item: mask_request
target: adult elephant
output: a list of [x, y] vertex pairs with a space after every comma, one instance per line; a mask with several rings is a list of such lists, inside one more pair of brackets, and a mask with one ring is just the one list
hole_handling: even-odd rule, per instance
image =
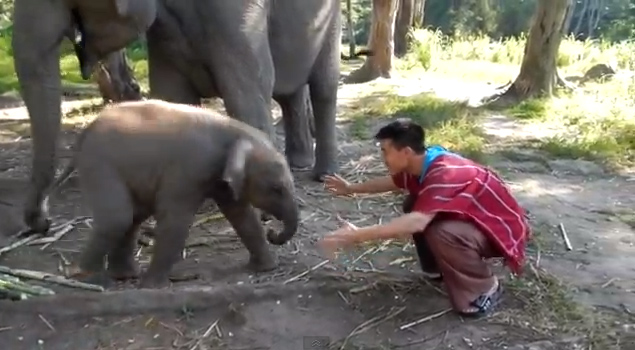
[[[222, 97], [228, 114], [272, 135], [271, 105], [272, 96], [282, 107], [286, 138], [286, 155], [292, 167], [305, 167], [314, 162], [313, 175], [316, 180], [336, 171], [336, 146], [335, 119], [339, 70], [340, 4], [339, 0], [116, 0], [49, 0], [16, 0], [14, 49], [17, 70], [25, 102], [31, 117], [34, 149], [32, 183], [25, 210], [25, 220], [34, 232], [46, 231], [49, 224], [46, 211], [45, 192], [52, 182], [55, 166], [55, 147], [59, 129], [60, 115], [58, 49], [63, 30], [73, 21], [80, 23], [84, 41], [82, 46], [88, 66], [108, 53], [123, 47], [147, 29], [150, 89], [152, 97], [178, 103], [199, 104], [201, 98]], [[314, 153], [306, 107], [307, 93], [314, 113], [316, 146]], [[39, 22], [44, 25], [35, 27], [29, 24]]]
[[[76, 53], [80, 63], [83, 79], [89, 79], [98, 62], [121, 49], [134, 40], [149, 27], [157, 13], [151, 2], [142, 5], [135, 1], [103, 0], [92, 1], [74, 0], [15, 0], [14, 7], [12, 44], [16, 71], [20, 85], [21, 94], [29, 113], [33, 152], [30, 185], [24, 209], [24, 220], [33, 232], [46, 232], [50, 224], [47, 213], [46, 191], [52, 182], [55, 174], [57, 140], [60, 132], [61, 112], [61, 85], [59, 60], [61, 43], [66, 37], [74, 41]], [[75, 35], [76, 31], [80, 32], [81, 40], [76, 42]]]

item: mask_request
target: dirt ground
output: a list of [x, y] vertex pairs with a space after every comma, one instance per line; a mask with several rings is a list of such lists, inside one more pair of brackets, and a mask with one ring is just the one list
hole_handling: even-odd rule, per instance
[[[227, 223], [212, 212], [202, 210], [189, 238], [183, 261], [175, 267], [172, 289], [143, 293], [126, 284], [117, 286], [118, 291], [101, 293], [45, 284], [58, 293], [49, 301], [44, 297], [18, 302], [0, 301], [0, 343], [3, 349], [21, 350], [108, 349], [270, 349], [274, 350], [317, 349], [484, 349], [537, 350], [581, 349], [593, 335], [563, 334], [556, 325], [538, 324], [532, 312], [532, 299], [523, 294], [518, 280], [510, 280], [505, 269], [496, 268], [508, 290], [504, 303], [492, 317], [474, 322], [451, 314], [441, 285], [420, 280], [411, 245], [395, 242], [360, 248], [333, 263], [326, 263], [313, 246], [317, 238], [337, 227], [337, 214], [361, 226], [397, 217], [400, 198], [387, 195], [348, 199], [333, 198], [324, 192], [321, 184], [308, 180], [308, 173], [298, 172], [296, 176], [302, 209], [302, 224], [291, 244], [276, 249], [281, 265], [274, 272], [254, 274], [244, 268], [248, 256]], [[635, 277], [635, 183], [631, 174], [610, 174], [595, 164], [576, 160], [557, 160], [521, 146], [540, 134], [505, 117], [493, 115], [485, 119], [483, 127], [489, 135], [493, 164], [505, 177], [531, 215], [535, 230], [540, 232], [540, 245], [532, 245], [529, 252], [536, 265], [576, 287], [570, 298], [614, 316], [609, 332], [621, 343], [608, 349], [634, 349], [635, 345]], [[26, 184], [30, 150], [29, 139], [21, 136], [27, 127], [24, 108], [3, 109], [0, 124], [0, 224], [6, 231], [15, 229], [11, 216], [18, 215]], [[60, 274], [64, 266], [75, 259], [91, 228], [84, 220], [62, 238], [49, 245], [24, 246], [3, 255], [0, 260], [2, 266]], [[352, 180], [383, 174], [376, 147], [372, 141], [358, 141], [349, 136], [346, 123], [339, 123], [341, 174]], [[86, 215], [76, 183], [71, 181], [50, 202], [56, 225]], [[412, 93], [433, 90], [445, 97], [442, 83], [393, 79], [390, 83]], [[341, 90], [342, 108], [359, 93], [360, 86], [344, 86]], [[473, 86], [452, 84], [452, 98], [471, 98], [466, 91], [475, 91]], [[565, 250], [558, 228], [561, 222], [568, 232], [574, 250]], [[152, 247], [140, 245], [138, 257], [142, 266], [147, 264]], [[73, 130], [66, 130], [62, 149], [72, 141]]]

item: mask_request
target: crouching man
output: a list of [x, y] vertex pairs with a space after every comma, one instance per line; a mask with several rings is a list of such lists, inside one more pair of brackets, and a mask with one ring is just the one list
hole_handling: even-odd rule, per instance
[[517, 274], [521, 272], [525, 256], [525, 246], [530, 230], [523, 210], [504, 183], [492, 170], [438, 146], [425, 147], [425, 131], [421, 126], [407, 119], [400, 119], [381, 128], [375, 136], [381, 146], [382, 156], [390, 175], [355, 184], [350, 183], [338, 176], [326, 177], [325, 188], [336, 195], [346, 195], [406, 190], [409, 194], [404, 203], [404, 215], [385, 224], [357, 228], [348, 224], [324, 237], [320, 243], [323, 250], [332, 256], [337, 249], [368, 241], [413, 237], [422, 270], [427, 277], [443, 281], [454, 309], [463, 316], [484, 316], [499, 302], [502, 290], [497, 279], [484, 259], [503, 256], [511, 270]]

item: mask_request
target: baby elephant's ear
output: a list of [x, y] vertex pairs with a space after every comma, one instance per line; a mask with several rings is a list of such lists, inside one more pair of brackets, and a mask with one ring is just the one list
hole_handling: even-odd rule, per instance
[[223, 174], [222, 179], [228, 186], [232, 193], [234, 201], [241, 198], [246, 176], [246, 164], [253, 149], [253, 145], [250, 141], [243, 139], [238, 139], [231, 147], [228, 155], [227, 160]]

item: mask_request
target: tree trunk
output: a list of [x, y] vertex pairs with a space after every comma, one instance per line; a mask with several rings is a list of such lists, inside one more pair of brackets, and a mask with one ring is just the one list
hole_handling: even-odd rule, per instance
[[396, 16], [396, 21], [394, 31], [394, 53], [396, 57], [401, 57], [405, 56], [409, 49], [411, 43], [409, 33], [414, 15], [414, 0], [398, 0], [399, 4]]
[[525, 48], [525, 52], [518, 77], [505, 93], [500, 98], [505, 99], [513, 98], [515, 102], [521, 101], [532, 97], [551, 96], [557, 79], [556, 59], [562, 36], [562, 28], [566, 11], [570, 0], [538, 0], [536, 12], [534, 16], [533, 24], [530, 29]]
[[346, 83], [361, 83], [370, 81], [379, 77], [390, 78], [391, 76], [394, 47], [394, 29], [398, 0], [373, 0], [373, 5], [371, 31], [368, 46], [374, 54], [366, 59], [363, 66], [349, 74], [344, 81]]
[[354, 57], [356, 50], [356, 45], [354, 31], [352, 16], [352, 7], [351, 0], [346, 0], [346, 5], [347, 13], [346, 18], [348, 39], [349, 41], [349, 53], [348, 57]]
[[416, 28], [423, 28], [424, 20], [424, 18], [425, 0], [415, 0], [414, 2], [413, 17], [412, 26]]

